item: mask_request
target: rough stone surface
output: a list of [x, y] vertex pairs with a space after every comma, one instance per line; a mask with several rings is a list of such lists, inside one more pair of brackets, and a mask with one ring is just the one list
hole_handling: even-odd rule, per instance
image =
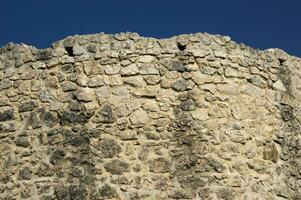
[[139, 199], [205, 199], [212, 200], [225, 199], [232, 200], [255, 199], [279, 200], [283, 199], [298, 200], [301, 195], [301, 105], [301, 59], [289, 55], [279, 49], [258, 50], [236, 43], [226, 36], [197, 33], [164, 39], [146, 38], [134, 33], [122, 33], [111, 35], [101, 33], [93, 35], [74, 36], [55, 42], [50, 48], [41, 50], [22, 44], [8, 44], [0, 49], [0, 199], [10, 200], [29, 199], [54, 200]]

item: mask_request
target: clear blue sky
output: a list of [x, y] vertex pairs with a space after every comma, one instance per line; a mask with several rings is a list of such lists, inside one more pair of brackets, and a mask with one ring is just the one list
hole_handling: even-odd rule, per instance
[[95, 33], [101, 32], [110, 33], [124, 32], [126, 31], [137, 32], [141, 35], [162, 38], [184, 33], [206, 32], [214, 34], [228, 35], [235, 41], [244, 43], [255, 48], [263, 49], [275, 47], [283, 49], [289, 53], [301, 57], [301, 0], [105, 0], [1, 0], [0, 5], [0, 17], [1, 21], [0, 32], [0, 46], [10, 42], [20, 43], [21, 42], [41, 48], [49, 47], [52, 42], [63, 38], [69, 35]]

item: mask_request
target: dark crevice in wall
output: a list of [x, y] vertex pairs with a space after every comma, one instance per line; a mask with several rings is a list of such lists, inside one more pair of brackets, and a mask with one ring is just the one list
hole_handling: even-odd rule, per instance
[[186, 49], [186, 45], [183, 45], [179, 43], [177, 43], [177, 46], [180, 51], [184, 51]]
[[68, 55], [72, 57], [75, 56], [73, 51], [73, 47], [71, 46], [69, 47], [65, 47], [66, 52], [67, 50]]

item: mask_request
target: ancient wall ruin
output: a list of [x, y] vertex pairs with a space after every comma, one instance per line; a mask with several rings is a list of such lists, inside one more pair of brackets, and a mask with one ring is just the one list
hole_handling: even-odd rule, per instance
[[56, 42], [49, 49], [39, 49], [22, 44], [8, 44], [0, 49], [0, 199], [10, 200], [15, 199], [70, 200], [97, 199], [225, 199], [229, 200], [256, 199], [301, 199], [301, 139], [300, 132], [301, 110], [301, 59], [289, 55], [278, 49], [258, 50], [236, 43], [226, 36], [199, 34], [181, 35], [166, 39], [144, 38], [134, 33], [102, 34], [75, 36]]

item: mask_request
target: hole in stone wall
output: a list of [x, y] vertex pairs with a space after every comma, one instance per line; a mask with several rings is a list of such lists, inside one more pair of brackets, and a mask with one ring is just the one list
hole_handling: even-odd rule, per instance
[[285, 61], [285, 59], [278, 58], [278, 60], [281, 66]]
[[74, 56], [73, 47], [72, 46], [70, 47], [65, 47], [65, 49], [67, 52], [69, 56], [73, 57]]
[[184, 51], [186, 49], [186, 45], [183, 45], [179, 43], [177, 43], [177, 46], [180, 51]]

